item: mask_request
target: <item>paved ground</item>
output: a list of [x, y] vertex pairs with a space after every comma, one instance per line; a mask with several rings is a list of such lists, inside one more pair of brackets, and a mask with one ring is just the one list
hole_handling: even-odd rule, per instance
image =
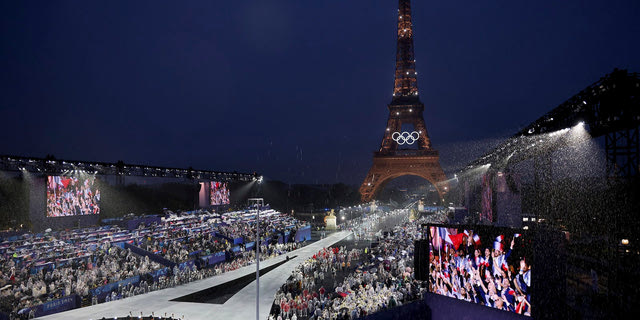
[[[245, 287], [255, 281], [256, 276], [253, 272], [249, 274], [221, 284], [174, 299], [171, 301], [208, 303], [219, 304], [223, 304]], [[290, 260], [282, 261], [260, 269], [260, 277], [287, 262], [292, 262], [292, 259], [296, 257], [291, 255]]]
[[[187, 320], [200, 320], [216, 318], [228, 320], [239, 319], [256, 319], [256, 290], [255, 279], [222, 304], [201, 303], [172, 301], [171, 300], [216, 286], [255, 273], [255, 264], [214, 277], [197, 281], [187, 284], [125, 299], [73, 310], [44, 317], [40, 319], [72, 319], [83, 320], [107, 318], [112, 318], [118, 316], [127, 316], [131, 311], [133, 315], [150, 315], [152, 311], [157, 315], [172, 314]], [[267, 319], [276, 292], [289, 276], [295, 267], [302, 262], [317, 253], [321, 248], [331, 246], [348, 236], [349, 232], [344, 231], [330, 234], [324, 239], [318, 240], [287, 255], [296, 257], [260, 277], [260, 300], [259, 319]], [[260, 263], [262, 269], [286, 260], [286, 254]]]

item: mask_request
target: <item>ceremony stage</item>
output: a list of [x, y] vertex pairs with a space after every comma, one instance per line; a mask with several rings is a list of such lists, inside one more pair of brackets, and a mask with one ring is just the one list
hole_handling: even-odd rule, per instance
[[[249, 275], [255, 275], [256, 268], [254, 264], [216, 276], [186, 284], [124, 299], [72, 310], [43, 317], [38, 319], [60, 319], [83, 320], [120, 317], [125, 317], [131, 312], [133, 316], [138, 317], [141, 313], [145, 316], [149, 316], [153, 311], [156, 316], [173, 315], [187, 320], [222, 319], [255, 319], [256, 307], [256, 286], [255, 279], [235, 294], [223, 304], [180, 302], [171, 300], [219, 285]], [[260, 319], [267, 319], [273, 303], [274, 297], [277, 291], [300, 263], [311, 257], [321, 249], [333, 245], [349, 235], [348, 231], [343, 231], [330, 234], [325, 238], [312, 243], [302, 248], [260, 263], [261, 270], [286, 260], [286, 256], [297, 256], [260, 277]]]

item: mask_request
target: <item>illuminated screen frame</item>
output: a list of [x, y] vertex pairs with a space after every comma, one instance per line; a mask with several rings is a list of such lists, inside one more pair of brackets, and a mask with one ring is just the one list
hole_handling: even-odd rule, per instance
[[[429, 251], [428, 270], [429, 292], [459, 300], [486, 306], [493, 309], [502, 310], [527, 316], [533, 316], [531, 309], [534, 280], [532, 268], [535, 264], [534, 258], [533, 233], [526, 230], [491, 226], [428, 224], [424, 230], [427, 235]], [[447, 254], [451, 258], [441, 261], [439, 257]], [[505, 287], [504, 276], [508, 278], [509, 285]], [[489, 249], [490, 258], [486, 260], [486, 249]], [[476, 249], [480, 249], [480, 257], [476, 257]], [[513, 249], [510, 248], [513, 239]]]
[[96, 182], [96, 177], [92, 175], [86, 175], [80, 174], [65, 176], [63, 175], [47, 176], [46, 186], [45, 211], [45, 217], [49, 218], [68, 217], [92, 215], [100, 215], [100, 200], [101, 194], [100, 189]]
[[230, 191], [228, 186], [228, 182], [210, 181], [209, 184], [210, 190], [209, 194], [210, 200], [210, 205], [215, 206], [222, 205], [226, 205], [230, 204]]

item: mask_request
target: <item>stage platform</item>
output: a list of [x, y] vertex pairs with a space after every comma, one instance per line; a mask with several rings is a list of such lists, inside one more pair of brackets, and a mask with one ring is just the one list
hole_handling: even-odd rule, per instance
[[[182, 285], [124, 299], [72, 310], [38, 318], [45, 319], [96, 320], [104, 317], [108, 319], [127, 316], [131, 310], [133, 316], [140, 316], [140, 312], [147, 317], [153, 311], [157, 317], [165, 313], [188, 320], [223, 319], [229, 320], [240, 319], [256, 319], [256, 286], [255, 279], [235, 294], [223, 304], [180, 302], [171, 300], [225, 283], [251, 274], [255, 275], [256, 268], [253, 264], [248, 266], [217, 276]], [[330, 234], [325, 238], [312, 243], [302, 248], [281, 256], [260, 263], [260, 270], [286, 260], [286, 256], [295, 257], [288, 262], [284, 263], [260, 277], [260, 319], [267, 319], [272, 306], [275, 294], [291, 273], [295, 267], [318, 252], [321, 248], [333, 245], [348, 236], [349, 232], [343, 231]]]

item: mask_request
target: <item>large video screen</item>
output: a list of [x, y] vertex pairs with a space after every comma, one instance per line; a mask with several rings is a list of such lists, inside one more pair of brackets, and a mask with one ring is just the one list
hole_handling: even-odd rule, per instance
[[230, 198], [230, 193], [226, 182], [222, 182], [210, 181], [210, 205], [224, 205], [230, 203], [229, 196]]
[[89, 176], [48, 176], [47, 187], [47, 198], [46, 217], [57, 217], [83, 215], [92, 215], [100, 213], [100, 193], [95, 182], [95, 177]]
[[506, 228], [471, 226], [465, 227], [455, 226], [451, 227], [429, 225], [429, 290], [434, 293], [531, 317], [532, 253], [533, 249], [530, 237], [527, 233], [514, 229]]

